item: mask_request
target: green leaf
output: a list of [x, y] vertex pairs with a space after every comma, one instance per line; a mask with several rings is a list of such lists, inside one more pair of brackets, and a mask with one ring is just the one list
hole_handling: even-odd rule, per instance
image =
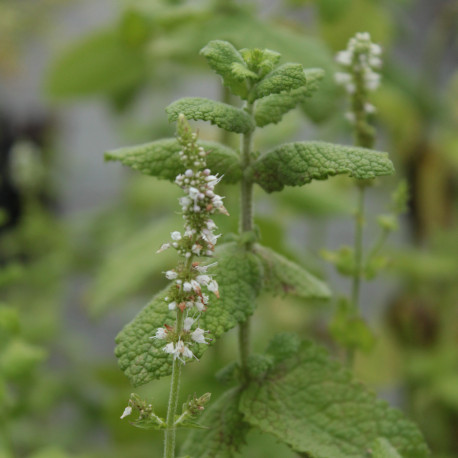
[[239, 452], [240, 446], [244, 444], [246, 435], [250, 427], [243, 419], [243, 415], [240, 413], [238, 408], [241, 392], [239, 388], [233, 388], [222, 395], [204, 414], [201, 419], [201, 424], [209, 428], [205, 430], [194, 431], [188, 435], [181, 452], [195, 457], [204, 458], [232, 458], [236, 452]]
[[394, 173], [394, 167], [387, 154], [364, 148], [349, 146], [345, 146], [322, 142], [296, 142], [285, 144], [261, 156], [252, 166], [253, 179], [267, 192], [280, 191], [285, 186], [301, 186], [310, 182], [314, 179], [323, 180], [338, 174], [345, 174], [358, 179], [368, 179], [384, 175], [390, 175]]
[[[217, 251], [217, 266], [211, 271], [219, 285], [220, 299], [213, 299], [206, 312], [201, 315], [200, 326], [204, 329], [210, 331], [210, 338], [215, 339], [245, 320], [254, 311], [256, 298], [260, 291], [262, 278], [262, 265], [255, 255], [239, 247], [234, 242], [221, 246]], [[119, 365], [134, 386], [138, 386], [171, 373], [171, 357], [162, 351], [164, 343], [156, 339], [150, 339], [155, 333], [157, 328], [166, 324], [173, 325], [176, 313], [168, 311], [165, 299], [168, 288], [155, 297], [116, 337], [117, 346], [115, 350]], [[198, 358], [206, 349], [207, 345], [200, 345], [195, 353]]]
[[235, 47], [230, 42], [219, 40], [213, 40], [208, 43], [200, 52], [206, 59], [209, 65], [215, 72], [221, 76], [223, 80], [223, 84], [229, 88], [233, 94], [238, 95], [245, 99], [248, 93], [247, 85], [243, 78], [251, 77], [244, 61], [242, 57]]
[[181, 113], [188, 119], [210, 121], [211, 124], [215, 124], [219, 127], [230, 132], [245, 133], [252, 131], [254, 127], [251, 117], [243, 110], [221, 102], [214, 101], [209, 99], [197, 97], [181, 98], [169, 105], [166, 109], [170, 121], [176, 121]]
[[396, 450], [390, 443], [389, 441], [384, 438], [377, 438], [372, 447], [372, 458], [402, 458]]
[[366, 323], [358, 314], [354, 307], [349, 300], [345, 298], [341, 298], [338, 303], [336, 312], [330, 325], [330, 331], [335, 340], [341, 345], [346, 348], [354, 349], [358, 349], [364, 352], [370, 352], [375, 346], [376, 340], [371, 330]]
[[155, 251], [160, 248], [161, 243], [169, 239], [175, 223], [180, 219], [165, 218], [147, 226], [124, 242], [119, 244], [112, 248], [104, 259], [96, 274], [88, 295], [88, 301], [90, 312], [96, 316], [98, 316], [117, 305], [128, 296], [139, 292], [141, 288], [151, 283], [151, 279], [157, 277], [171, 265], [176, 259], [176, 252], [171, 249], [157, 255]]
[[324, 299], [329, 298], [331, 294], [329, 289], [326, 284], [311, 274], [302, 267], [287, 259], [281, 255], [266, 247], [260, 245], [256, 245], [254, 251], [259, 257], [264, 267], [264, 290], [268, 291], [274, 294], [288, 294], [305, 299], [313, 298]]
[[258, 127], [263, 127], [272, 123], [276, 124], [281, 121], [282, 117], [288, 112], [307, 99], [312, 96], [314, 92], [318, 89], [320, 82], [323, 78], [324, 74], [323, 70], [319, 69], [309, 69], [304, 72], [306, 80], [305, 87], [304, 85], [287, 93], [270, 95], [261, 99], [256, 102], [254, 113], [255, 120]]
[[20, 339], [13, 339], [9, 343], [0, 355], [0, 374], [8, 379], [19, 378], [25, 375], [33, 369], [46, 358], [47, 354], [45, 350], [40, 347], [32, 345]]
[[262, 431], [272, 434], [298, 452], [307, 454], [315, 458], [363, 458], [375, 439], [382, 437], [388, 439], [404, 458], [423, 458], [430, 455], [418, 428], [399, 411], [390, 407], [386, 402], [379, 400], [359, 383], [353, 380], [350, 372], [335, 361], [331, 360], [326, 350], [310, 342], [302, 343], [298, 352], [279, 363], [265, 374], [264, 378], [253, 381], [242, 395], [240, 402], [240, 409], [245, 415], [245, 420]]
[[[119, 161], [123, 164], [141, 172], [143, 174], [169, 180], [173, 182], [178, 174], [184, 172], [184, 167], [178, 153], [182, 149], [177, 140], [170, 138], [156, 141], [132, 147], [126, 147], [110, 151], [105, 153], [105, 160], [110, 161]], [[205, 141], [200, 141], [197, 143], [210, 153], [206, 159], [208, 166], [213, 173], [218, 173], [224, 176], [224, 183], [236, 183], [241, 178], [241, 170], [239, 158], [236, 152], [228, 147], [215, 142]]]
[[116, 30], [106, 30], [94, 34], [75, 44], [55, 61], [46, 82], [47, 90], [52, 96], [62, 98], [100, 94], [114, 94], [137, 86], [147, 77], [146, 57], [143, 50], [130, 46], [123, 41]]
[[256, 85], [254, 92], [254, 99], [259, 99], [274, 94], [278, 94], [292, 91], [292, 90], [297, 89], [306, 85], [306, 79], [302, 65], [297, 63], [286, 63], [276, 68], [271, 72], [265, 76], [265, 78]]

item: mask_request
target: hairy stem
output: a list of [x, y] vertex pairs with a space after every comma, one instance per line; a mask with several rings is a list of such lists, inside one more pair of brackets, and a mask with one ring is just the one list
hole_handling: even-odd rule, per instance
[[[241, 182], [241, 201], [240, 234], [253, 231], [253, 183], [251, 177], [244, 173]], [[245, 382], [248, 380], [248, 359], [250, 351], [250, 317], [246, 319], [247, 320], [239, 325], [239, 347], [242, 376]], [[245, 172], [251, 163], [251, 158], [252, 140], [253, 132], [249, 132], [243, 135], [241, 142], [242, 167]], [[253, 103], [246, 102], [245, 110], [252, 116], [253, 110]], [[251, 249], [250, 242], [247, 242], [246, 249]]]
[[[172, 367], [172, 374], [167, 414], [166, 422], [168, 427], [165, 431], [164, 454], [164, 458], [175, 458], [175, 439], [176, 435], [175, 420], [178, 402], [182, 363], [178, 359], [174, 359]], [[183, 326], [184, 316], [184, 312], [178, 309], [177, 312], [177, 333], [180, 334]]]

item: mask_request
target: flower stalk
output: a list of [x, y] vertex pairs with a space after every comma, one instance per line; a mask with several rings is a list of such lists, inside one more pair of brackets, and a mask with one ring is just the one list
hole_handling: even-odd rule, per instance
[[[374, 106], [368, 102], [368, 93], [378, 88], [380, 81], [380, 75], [376, 70], [383, 64], [380, 58], [381, 50], [379, 45], [372, 43], [368, 33], [358, 33], [350, 39], [346, 50], [339, 52], [336, 57], [337, 62], [343, 66], [346, 71], [335, 73], [335, 79], [338, 84], [343, 86], [350, 97], [351, 105], [351, 110], [345, 114], [346, 119], [353, 125], [355, 145], [367, 148], [372, 148], [375, 141], [375, 129], [369, 124], [369, 118], [376, 110]], [[364, 180], [358, 180], [356, 184], [358, 196], [354, 222], [355, 226], [354, 235], [354, 269], [352, 277], [352, 284], [351, 301], [356, 315], [360, 315], [360, 294], [361, 280], [363, 273], [363, 236], [365, 220], [365, 208], [364, 204], [366, 189], [372, 182]], [[354, 349], [349, 349], [347, 353], [347, 363], [352, 366], [354, 357]]]

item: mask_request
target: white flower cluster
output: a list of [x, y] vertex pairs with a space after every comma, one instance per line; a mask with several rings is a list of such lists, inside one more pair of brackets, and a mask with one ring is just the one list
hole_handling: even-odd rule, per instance
[[[174, 281], [175, 286], [165, 299], [169, 310], [177, 310], [177, 318], [182, 325], [174, 327], [165, 325], [156, 331], [156, 335], [150, 338], [168, 341], [162, 350], [185, 363], [186, 358], [196, 358], [189, 347], [195, 343], [204, 344], [208, 343], [205, 337], [206, 331], [197, 326], [192, 330], [197, 321], [196, 316], [205, 311], [209, 302], [209, 295], [203, 292], [212, 293], [219, 299], [218, 283], [207, 271], [217, 264], [202, 265], [193, 261], [194, 256], [212, 256], [219, 236], [215, 234], [216, 226], [210, 216], [217, 211], [221, 213], [228, 214], [223, 204], [223, 198], [215, 193], [214, 188], [222, 178], [212, 174], [206, 166], [205, 159], [208, 153], [201, 147], [197, 145], [197, 135], [191, 131], [184, 117], [180, 116], [178, 122], [178, 140], [183, 148], [179, 155], [186, 169], [184, 173], [177, 176], [175, 182], [185, 191], [185, 196], [179, 199], [184, 221], [184, 233], [177, 231], [171, 232], [171, 241], [162, 245], [158, 252], [173, 247], [182, 259], [176, 268], [165, 272], [166, 279]], [[194, 318], [187, 315], [194, 313]]]
[[[348, 41], [347, 49], [338, 53], [335, 60], [346, 69], [346, 72], [336, 72], [335, 77], [336, 83], [344, 87], [347, 92], [351, 95], [364, 93], [367, 91], [373, 91], [379, 87], [381, 76], [376, 70], [380, 68], [382, 64], [381, 56], [382, 50], [380, 46], [371, 42], [370, 34], [366, 32], [364, 33], [358, 33]], [[364, 103], [364, 111], [367, 113], [374, 113], [375, 107], [368, 103]], [[354, 121], [354, 113], [347, 113], [347, 118]]]

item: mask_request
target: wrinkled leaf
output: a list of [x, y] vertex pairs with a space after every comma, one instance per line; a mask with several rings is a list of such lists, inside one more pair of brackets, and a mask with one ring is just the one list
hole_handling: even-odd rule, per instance
[[338, 363], [332, 360], [324, 349], [310, 342], [302, 343], [298, 352], [287, 358], [268, 371], [263, 378], [253, 381], [241, 397], [240, 408], [248, 422], [266, 432], [272, 434], [298, 452], [308, 454], [316, 458], [363, 458], [367, 453], [374, 440], [380, 437], [387, 438], [404, 458], [422, 458], [430, 455], [418, 428], [399, 411], [390, 407], [386, 402], [379, 400], [359, 383], [353, 380], [350, 372]]
[[187, 119], [210, 121], [211, 124], [215, 124], [219, 127], [230, 132], [245, 133], [252, 131], [254, 127], [251, 117], [243, 110], [224, 103], [205, 98], [195, 97], [186, 97], [178, 100], [169, 105], [166, 109], [170, 121], [177, 121], [179, 114], [184, 114]]
[[[245, 320], [254, 311], [256, 298], [261, 288], [262, 270], [262, 265], [255, 255], [246, 251], [232, 243], [220, 247], [216, 257], [218, 265], [211, 271], [219, 285], [220, 299], [211, 298], [211, 302], [206, 312], [201, 315], [200, 322], [200, 327], [210, 331], [209, 337], [215, 339]], [[116, 337], [117, 346], [115, 350], [119, 365], [134, 386], [142, 385], [153, 379], [159, 378], [170, 374], [172, 358], [161, 350], [165, 343], [156, 339], [150, 339], [155, 333], [157, 328], [166, 324], [173, 325], [175, 320], [176, 312], [169, 312], [164, 298], [167, 294], [168, 288], [155, 297]], [[206, 350], [207, 345], [200, 345], [194, 353], [199, 357]]]
[[238, 406], [241, 393], [239, 388], [233, 388], [221, 396], [204, 414], [201, 420], [201, 424], [209, 428], [201, 431], [193, 431], [187, 438], [180, 453], [185, 453], [195, 457], [204, 458], [232, 458], [236, 452], [240, 451], [240, 446], [244, 444], [246, 435], [250, 427], [243, 419], [243, 415], [239, 411]]
[[233, 94], [246, 98], [248, 92], [246, 82], [240, 77], [245, 74], [248, 70], [242, 57], [235, 47], [230, 42], [219, 40], [213, 40], [208, 43], [200, 52], [206, 59], [211, 69], [222, 77], [223, 84], [229, 88]]
[[274, 69], [273, 71], [266, 75], [264, 79], [257, 84], [254, 93], [254, 98], [259, 99], [274, 94], [287, 93], [295, 89], [297, 89], [306, 85], [306, 79], [302, 65], [295, 63], [286, 63]]
[[310, 182], [315, 179], [322, 180], [337, 174], [345, 174], [358, 179], [368, 179], [384, 175], [394, 174], [394, 167], [387, 154], [364, 148], [349, 146], [345, 146], [322, 142], [295, 142], [285, 144], [261, 156], [252, 166], [253, 179], [267, 192], [280, 191], [285, 186], [301, 186]]
[[393, 446], [391, 445], [389, 441], [384, 438], [378, 438], [374, 443], [372, 447], [372, 458], [402, 458]]
[[[173, 181], [179, 173], [183, 173], [185, 169], [179, 154], [181, 147], [177, 140], [172, 139], [164, 139], [140, 145], [113, 150], [105, 153], [105, 160], [110, 161], [119, 161], [123, 164], [139, 171], [144, 174]], [[204, 148], [209, 153], [206, 159], [208, 166], [213, 173], [218, 173], [224, 176], [224, 183], [236, 183], [240, 178], [241, 174], [241, 170], [237, 153], [228, 147], [215, 142], [205, 141], [199, 141], [198, 144]]]
[[287, 259], [281, 255], [266, 247], [259, 245], [255, 245], [255, 252], [259, 257], [264, 267], [264, 289], [274, 294], [288, 294], [305, 299], [312, 298], [324, 299], [329, 298], [331, 294], [329, 289], [325, 283], [314, 276], [302, 267]]
[[323, 69], [309, 69], [304, 72], [306, 82], [304, 87], [304, 85], [287, 93], [279, 94], [273, 94], [263, 98], [256, 103], [254, 113], [255, 120], [258, 127], [263, 127], [271, 123], [275, 124], [281, 121], [284, 115], [311, 96], [316, 92], [324, 75]]

